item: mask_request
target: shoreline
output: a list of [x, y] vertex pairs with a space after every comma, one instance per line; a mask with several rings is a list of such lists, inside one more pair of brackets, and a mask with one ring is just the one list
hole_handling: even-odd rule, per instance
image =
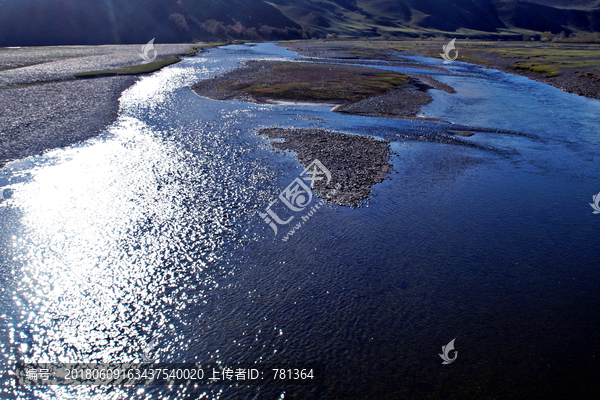
[[[521, 76], [550, 85], [567, 92], [594, 99], [600, 99], [600, 67], [576, 66], [578, 62], [585, 64], [589, 54], [585, 54], [589, 47], [594, 45], [569, 43], [511, 42], [490, 42], [478, 47], [467, 42], [456, 44], [459, 55], [458, 61], [477, 65], [514, 75]], [[378, 61], [411, 61], [402, 58], [402, 54], [432, 58], [438, 58], [446, 41], [378, 41], [374, 40], [368, 41], [321, 40], [317, 41], [294, 41], [280, 42], [279, 45], [306, 57], [317, 58], [324, 60], [331, 58], [341, 59], [342, 62], [367, 62], [374, 63]], [[578, 49], [580, 56], [566, 56], [565, 62], [551, 60], [563, 51], [573, 51], [572, 48]], [[539, 68], [539, 72], [530, 71], [529, 64], [533, 65], [531, 69]], [[531, 51], [529, 55], [523, 55], [527, 50]], [[549, 60], [544, 59], [545, 50]], [[570, 62], [576, 62], [572, 66], [566, 65]], [[600, 59], [595, 63], [600, 66]]]
[[[84, 46], [80, 48], [43, 48], [25, 49], [20, 58], [12, 57], [10, 51], [0, 55], [0, 102], [0, 107], [5, 110], [0, 125], [0, 169], [11, 161], [41, 154], [45, 151], [78, 143], [98, 135], [117, 119], [121, 93], [135, 83], [143, 72], [128, 75], [117, 72], [139, 66], [138, 45], [118, 46]], [[432, 98], [426, 93], [431, 87], [452, 94], [454, 89], [430, 77], [418, 74], [402, 73], [410, 79], [394, 90], [357, 100], [315, 100], [273, 99], [264, 101], [271, 104], [319, 104], [333, 107], [334, 112], [364, 116], [446, 122], [435, 119], [415, 117], [421, 107], [430, 103]], [[357, 67], [345, 64], [353, 63], [376, 64], [380, 55], [381, 60], [389, 59], [402, 60], [399, 50], [388, 49], [351, 54], [359, 45], [372, 46], [368, 40], [345, 47], [334, 41], [321, 42], [303, 41], [299, 42], [281, 42], [277, 44], [309, 56], [321, 56], [318, 60], [307, 60], [306, 64], [325, 65], [329, 62], [339, 62], [341, 70], [349, 71], [353, 68], [368, 70], [369, 66]], [[511, 74], [522, 76], [554, 86], [565, 91], [600, 100], [600, 80], [565, 74], [548, 78], [527, 70], [510, 68], [516, 58], [498, 58], [493, 63], [466, 55], [464, 61]], [[211, 44], [156, 45], [160, 53], [159, 62], [169, 57], [190, 56], [207, 48], [223, 44]], [[104, 71], [97, 66], [110, 66], [111, 75], [92, 74], [81, 79], [74, 78], [76, 74]], [[430, 53], [411, 47], [409, 53], [432, 57]], [[234, 75], [243, 73], [243, 67], [226, 72]], [[248, 95], [243, 101], [261, 102]], [[586, 85], [595, 81], [598, 86]], [[207, 84], [211, 79], [197, 84]], [[341, 59], [326, 58], [335, 56]]]
[[545, 77], [539, 73], [518, 69], [514, 69], [504, 65], [498, 64], [490, 64], [482, 62], [477, 62], [477, 60], [470, 60], [465, 63], [478, 65], [488, 69], [497, 70], [512, 75], [525, 77], [535, 81], [549, 85], [566, 92], [593, 99], [600, 100], [600, 82], [595, 82], [590, 78], [578, 76], [574, 74], [562, 74], [557, 76]]
[[4, 117], [0, 123], [0, 168], [13, 161], [41, 154], [48, 150], [69, 146], [93, 138], [101, 133], [117, 119], [121, 94], [137, 81], [136, 76], [120, 76], [62, 82], [56, 82], [2, 90], [0, 105], [4, 110]]
[[175, 58], [191, 56], [203, 50], [220, 44], [167, 44], [155, 45], [159, 55], [154, 63], [140, 64], [139, 45], [83, 46], [79, 48], [61, 47], [26, 48], [0, 53], [0, 75], [0, 109], [4, 110], [0, 125], [0, 169], [12, 161], [42, 154], [46, 151], [79, 143], [99, 135], [118, 118], [120, 95], [135, 83], [141, 75], [156, 71], [173, 62]]

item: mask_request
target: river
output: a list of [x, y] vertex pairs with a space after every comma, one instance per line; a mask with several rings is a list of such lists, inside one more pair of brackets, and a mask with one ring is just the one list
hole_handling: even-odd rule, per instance
[[[162, 363], [195, 362], [305, 368], [314, 366], [315, 382], [293, 386], [266, 376], [261, 384], [121, 387], [85, 386], [15, 387], [11, 375], [2, 373], [2, 398], [176, 398], [307, 398], [529, 398], [596, 388], [600, 357], [600, 247], [597, 242], [600, 219], [589, 204], [600, 189], [600, 101], [566, 93], [548, 85], [474, 65], [415, 57], [410, 62], [446, 67], [446, 72], [419, 70], [457, 89], [455, 95], [431, 89], [434, 100], [421, 115], [464, 125], [515, 131], [525, 135], [483, 132], [461, 139], [475, 146], [439, 143], [429, 138], [443, 123], [342, 115], [316, 105], [267, 105], [215, 101], [197, 96], [189, 86], [252, 59], [295, 59], [299, 56], [271, 43], [216, 47], [144, 77], [122, 95], [118, 120], [98, 137], [81, 144], [10, 163], [0, 171], [0, 184], [7, 199], [0, 201], [0, 239], [1, 285], [0, 356], [5, 372], [17, 361], [52, 362], [135, 362], [149, 352]], [[321, 128], [391, 140], [393, 170], [359, 209], [330, 205], [320, 208], [285, 242], [258, 215], [305, 169], [290, 152], [276, 152], [255, 130], [272, 126]], [[443, 366], [439, 353], [454, 338], [457, 359]], [[399, 63], [380, 67], [403, 71]]]

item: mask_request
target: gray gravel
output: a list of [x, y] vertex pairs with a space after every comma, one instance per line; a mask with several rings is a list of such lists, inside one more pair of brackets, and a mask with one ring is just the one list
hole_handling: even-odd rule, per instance
[[335, 107], [332, 111], [349, 114], [388, 118], [406, 118], [415, 117], [422, 107], [428, 104], [432, 101], [432, 97], [423, 91], [420, 91], [415, 81], [403, 85], [400, 89], [398, 89], [379, 96], [372, 97], [356, 102], [342, 105]]
[[318, 196], [328, 201], [339, 205], [355, 207], [360, 206], [361, 201], [369, 197], [372, 186], [383, 181], [392, 168], [388, 161], [390, 153], [388, 142], [379, 140], [369, 137], [315, 129], [297, 129], [267, 128], [259, 130], [258, 134], [272, 139], [283, 138], [284, 142], [271, 142], [272, 147], [282, 150], [290, 150], [295, 152], [299, 161], [307, 168], [313, 160], [318, 159], [331, 173], [332, 179], [328, 184], [324, 181], [315, 181], [313, 187]]
[[113, 77], [40, 84], [17, 88], [0, 90], [0, 108], [2, 115], [0, 122], [0, 168], [8, 161], [42, 153], [47, 149], [67, 146], [96, 136], [117, 118], [120, 94], [138, 79], [134, 76]]
[[[497, 69], [506, 73], [523, 76], [536, 81], [551, 85], [567, 92], [572, 93], [591, 98], [600, 99], [600, 80], [593, 79], [589, 77], [584, 76], [580, 73], [573, 73], [573, 71], [567, 71], [555, 77], [546, 77], [546, 74], [542, 74], [525, 70], [514, 70], [510, 68], [515, 63], [513, 58], [503, 60], [497, 57], [495, 62], [491, 68]], [[484, 64], [482, 65], [489, 68], [489, 65]]]
[[[138, 79], [134, 76], [118, 76], [78, 80], [73, 77], [75, 73], [99, 70], [121, 68], [141, 64], [141, 45], [109, 45], [105, 46], [73, 46], [35, 47], [0, 50], [0, 76], [0, 167], [4, 166], [8, 161], [42, 153], [48, 149], [67, 146], [96, 136], [117, 119], [120, 95]], [[157, 60], [182, 54], [192, 48], [191, 44], [154, 45], [158, 53]]]
[[[137, 54], [142, 52], [142, 45], [107, 45], [105, 46], [64, 46], [42, 47], [6, 48], [0, 49], [0, 87], [27, 83], [52, 81], [71, 78], [77, 73], [99, 70], [122, 68], [141, 64], [143, 59]], [[180, 55], [192, 48], [193, 44], [159, 44], [154, 46], [158, 54], [156, 60], [164, 59], [168, 57]]]

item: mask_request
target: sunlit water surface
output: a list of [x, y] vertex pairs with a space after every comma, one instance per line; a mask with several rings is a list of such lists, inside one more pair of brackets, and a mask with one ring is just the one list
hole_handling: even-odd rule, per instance
[[[15, 361], [140, 362], [144, 347], [153, 341], [152, 354], [162, 362], [236, 362], [287, 366], [320, 365], [319, 385], [287, 386], [268, 381], [264, 385], [245, 387], [88, 387], [14, 388], [10, 374], [2, 373], [3, 397], [34, 398], [334, 398], [435, 398], [536, 397], [541, 394], [594, 386], [600, 358], [600, 278], [599, 215], [592, 214], [591, 197], [600, 191], [600, 102], [573, 95], [528, 79], [461, 63], [444, 66], [448, 72], [421, 70], [458, 90], [454, 95], [431, 89], [434, 100], [421, 114], [463, 125], [514, 130], [526, 136], [483, 132], [462, 140], [479, 146], [436, 143], [430, 136], [447, 125], [436, 122], [379, 119], [336, 114], [321, 106], [276, 106], [214, 101], [197, 96], [188, 88], [194, 83], [227, 70], [247, 59], [293, 59], [296, 55], [270, 43], [216, 48], [143, 78], [122, 95], [119, 120], [100, 136], [81, 145], [14, 162], [2, 169], [0, 183], [7, 198], [0, 203], [1, 356], [5, 372]], [[391, 140], [393, 173], [373, 190], [373, 196], [358, 210], [331, 205], [321, 210], [285, 243], [258, 215], [303, 169], [292, 153], [275, 152], [254, 130], [275, 126], [325, 128]], [[454, 337], [459, 356], [452, 365], [442, 365], [438, 352]], [[437, 60], [414, 57], [418, 62], [440, 66]], [[381, 67], [403, 71], [401, 63]]]

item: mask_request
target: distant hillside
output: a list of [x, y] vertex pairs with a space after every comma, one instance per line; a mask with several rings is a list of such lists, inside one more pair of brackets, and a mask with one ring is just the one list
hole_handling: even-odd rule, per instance
[[557, 33], [564, 31], [568, 33], [580, 31], [600, 31], [600, 8], [589, 9], [600, 0], [574, 0], [583, 8], [561, 8], [540, 4], [546, 2], [565, 7], [573, 2], [565, 0], [533, 0], [529, 1], [507, 0], [271, 0], [271, 4], [278, 8], [285, 16], [304, 26], [323, 31], [352, 36], [406, 36], [411, 37], [448, 35], [448, 36], [480, 38], [518, 38], [526, 31], [550, 31]]
[[297, 38], [302, 36], [301, 27], [266, 2], [253, 0], [0, 0], [0, 46], [45, 45], [136, 43], [145, 43], [156, 36], [156, 43], [177, 42], [189, 42], [194, 40], [229, 37], [234, 38], [243, 37], [261, 39]]
[[547, 6], [561, 8], [584, 9], [592, 9], [600, 7], [600, 0], [522, 0], [526, 2], [534, 3]]
[[600, 31], [600, 0], [267, 0], [0, 0], [0, 46], [94, 44], [125, 43], [144, 43], [155, 37], [157, 43], [223, 39], [269, 40], [322, 37], [328, 34], [350, 37], [425, 37], [438, 36], [517, 39], [525, 33], [549, 31], [556, 32]]

